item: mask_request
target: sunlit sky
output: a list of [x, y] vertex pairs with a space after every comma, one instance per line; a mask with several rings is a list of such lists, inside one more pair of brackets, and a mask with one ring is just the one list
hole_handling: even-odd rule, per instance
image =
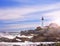
[[43, 15], [44, 19], [44, 25], [48, 25], [50, 23], [58, 23], [56, 24], [60, 25], [60, 0], [0, 0], [0, 31], [17, 31], [24, 30], [33, 29], [37, 27], [37, 26], [41, 26], [41, 18]]

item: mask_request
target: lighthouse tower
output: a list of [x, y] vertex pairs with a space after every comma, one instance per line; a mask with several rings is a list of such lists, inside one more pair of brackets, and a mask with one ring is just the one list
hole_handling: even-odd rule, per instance
[[44, 17], [42, 17], [41, 20], [42, 21], [41, 25], [43, 28], [44, 24]]

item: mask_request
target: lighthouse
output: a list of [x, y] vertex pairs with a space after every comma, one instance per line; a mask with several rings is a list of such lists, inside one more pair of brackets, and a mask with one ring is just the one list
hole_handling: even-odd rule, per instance
[[42, 17], [41, 20], [42, 21], [41, 25], [43, 28], [44, 24], [44, 17]]

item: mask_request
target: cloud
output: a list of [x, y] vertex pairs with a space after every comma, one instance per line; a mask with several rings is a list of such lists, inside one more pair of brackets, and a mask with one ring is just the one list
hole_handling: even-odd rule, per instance
[[13, 25], [8, 25], [3, 28], [0, 28], [0, 31], [17, 31], [26, 30], [33, 29], [39, 25], [37, 24], [24, 24], [26, 25], [22, 24], [23, 25], [17, 24], [11, 24]]
[[43, 14], [45, 15], [52, 18], [51, 24], [52, 23], [58, 23], [56, 24], [60, 25], [60, 9], [58, 10], [47, 13]]
[[[48, 5], [44, 6], [41, 7], [41, 6], [31, 6], [31, 7], [23, 7], [23, 8], [21, 8], [20, 7], [19, 8], [17, 7], [17, 8], [0, 9], [0, 20], [2, 19], [3, 20], [17, 19], [20, 18], [22, 20], [23, 17], [23, 21], [26, 17], [30, 17], [31, 15], [29, 16], [29, 14], [31, 14], [31, 13], [36, 13], [36, 12], [44, 12], [45, 11], [53, 10], [54, 9], [55, 10], [55, 9], [59, 9], [60, 7], [59, 5], [60, 3], [54, 4], [53, 5], [50, 5], [48, 6]], [[28, 16], [25, 15], [28, 15]], [[33, 15], [32, 15], [33, 16]], [[33, 18], [33, 17], [32, 17]]]

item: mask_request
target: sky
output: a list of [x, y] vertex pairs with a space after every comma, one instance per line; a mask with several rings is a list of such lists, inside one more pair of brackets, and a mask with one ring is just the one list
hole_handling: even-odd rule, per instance
[[60, 0], [0, 0], [0, 31], [16, 31], [27, 30], [34, 29], [39, 26], [41, 26], [42, 21], [41, 18], [44, 17], [44, 26], [49, 25], [51, 23], [55, 23], [59, 25], [60, 25]]

